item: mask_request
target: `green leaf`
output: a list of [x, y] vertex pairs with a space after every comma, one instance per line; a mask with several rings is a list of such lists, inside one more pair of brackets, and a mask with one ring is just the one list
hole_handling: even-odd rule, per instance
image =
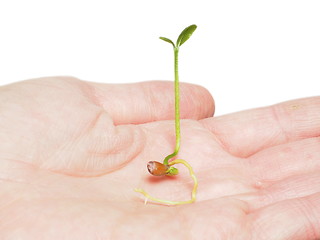
[[167, 171], [166, 170], [166, 175], [171, 176], [178, 175], [179, 173], [178, 169], [172, 166], [171, 165]]
[[179, 36], [177, 40], [176, 46], [178, 47], [180, 46], [189, 39], [195, 30], [196, 30], [197, 26], [195, 25], [190, 25], [190, 26], [184, 29]]
[[160, 37], [160, 39], [169, 43], [173, 45], [174, 48], [175, 46], [175, 45], [172, 40], [169, 39], [164, 37]]

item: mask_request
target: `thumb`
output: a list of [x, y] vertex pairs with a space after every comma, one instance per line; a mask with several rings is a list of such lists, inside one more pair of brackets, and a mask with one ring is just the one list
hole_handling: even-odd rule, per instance
[[[148, 81], [150, 82], [145, 82], [129, 84], [111, 84], [89, 83], [94, 86], [99, 97], [100, 104], [112, 118], [115, 125], [126, 124], [139, 124], [153, 121], [174, 119], [174, 106], [175, 102], [174, 93], [174, 86], [172, 82], [158, 81]], [[214, 101], [210, 93], [204, 88], [200, 86], [186, 83], [180, 83], [180, 110], [181, 118], [196, 119], [202, 119], [212, 116], [214, 112]]]

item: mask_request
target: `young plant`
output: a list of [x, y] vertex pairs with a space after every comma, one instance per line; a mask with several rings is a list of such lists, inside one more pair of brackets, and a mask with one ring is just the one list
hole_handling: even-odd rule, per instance
[[178, 174], [178, 169], [172, 166], [180, 163], [186, 166], [189, 170], [190, 175], [194, 182], [194, 185], [191, 196], [191, 199], [186, 201], [176, 201], [162, 200], [151, 196], [142, 189], [135, 189], [135, 191], [141, 193], [148, 199], [161, 203], [172, 205], [179, 205], [183, 204], [192, 203], [196, 200], [196, 193], [198, 184], [197, 179], [192, 168], [185, 160], [179, 159], [174, 160], [170, 162], [168, 161], [175, 157], [179, 153], [180, 145], [180, 96], [179, 83], [178, 60], [179, 50], [180, 46], [188, 40], [196, 29], [198, 27], [195, 25], [191, 25], [184, 29], [179, 36], [175, 45], [172, 40], [164, 37], [160, 37], [160, 39], [169, 43], [173, 46], [174, 54], [174, 74], [175, 78], [174, 82], [175, 104], [175, 130], [176, 142], [174, 152], [165, 157], [162, 163], [156, 161], [152, 161], [148, 162], [147, 166], [148, 170], [152, 175], [157, 176], [173, 176]]

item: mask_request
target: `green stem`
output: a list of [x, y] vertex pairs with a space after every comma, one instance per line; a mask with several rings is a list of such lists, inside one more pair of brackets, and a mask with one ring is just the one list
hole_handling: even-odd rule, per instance
[[179, 80], [178, 65], [178, 61], [179, 47], [174, 47], [174, 71], [175, 79], [174, 83], [175, 103], [175, 127], [176, 143], [174, 152], [166, 157], [163, 162], [163, 164], [168, 165], [169, 158], [170, 159], [174, 157], [178, 154], [180, 147], [180, 99]]

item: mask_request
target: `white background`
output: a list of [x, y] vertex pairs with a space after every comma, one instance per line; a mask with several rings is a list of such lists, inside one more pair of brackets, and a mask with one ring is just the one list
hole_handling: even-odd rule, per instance
[[319, 95], [320, 65], [320, 1], [270, 0], [266, 1], [252, 0], [198, 1], [178, 0], [163, 0], [159, 1], [145, 0], [73, 0], [0, 0], [0, 85], [31, 78], [56, 75], [71, 75], [85, 80], [109, 83], [122, 83], [152, 80], [173, 80], [173, 53], [170, 45], [158, 39], [159, 35], [175, 40], [182, 29], [191, 24], [197, 24], [198, 28], [192, 37], [180, 48], [180, 75], [181, 81], [199, 84], [209, 89], [216, 101], [216, 114], [219, 115], [250, 108], [258, 107], [296, 98]]

